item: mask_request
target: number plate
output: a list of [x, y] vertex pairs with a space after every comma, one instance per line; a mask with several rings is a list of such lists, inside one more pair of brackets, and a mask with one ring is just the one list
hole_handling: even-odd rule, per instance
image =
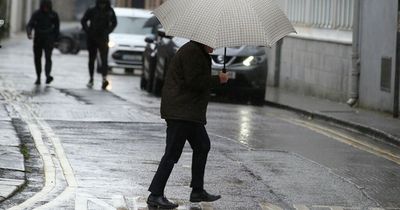
[[236, 72], [231, 71], [227, 71], [228, 78], [231, 79], [235, 79], [236, 77]]
[[124, 60], [141, 60], [142, 58], [142, 56], [138, 55], [123, 55], [122, 58]]

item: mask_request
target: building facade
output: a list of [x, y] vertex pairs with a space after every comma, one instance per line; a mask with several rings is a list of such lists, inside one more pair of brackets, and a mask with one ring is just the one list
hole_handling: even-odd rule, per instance
[[[271, 50], [268, 78], [268, 85], [278, 87], [295, 93], [319, 97], [341, 102], [345, 102], [357, 92], [356, 96], [358, 106], [382, 111], [393, 112], [395, 89], [396, 52], [398, 23], [398, 0], [377, 1], [371, 0], [282, 0], [280, 4], [290, 20], [294, 25], [298, 33], [289, 36]], [[355, 54], [353, 46], [358, 46], [360, 73], [354, 71], [353, 55]], [[357, 24], [358, 36], [353, 40], [354, 18], [357, 18]], [[353, 45], [355, 41], [358, 45]]]

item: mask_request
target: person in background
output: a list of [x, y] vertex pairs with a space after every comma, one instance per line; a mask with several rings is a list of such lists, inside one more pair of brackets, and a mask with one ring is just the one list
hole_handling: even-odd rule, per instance
[[106, 89], [110, 82], [107, 79], [108, 67], [108, 63], [107, 59], [109, 47], [108, 46], [109, 38], [109, 34], [114, 30], [117, 25], [117, 21], [115, 13], [113, 9], [109, 0], [96, 0], [96, 4], [95, 7], [89, 8], [85, 13], [81, 21], [82, 26], [83, 30], [87, 33], [87, 44], [89, 55], [89, 74], [90, 78], [87, 85], [89, 88], [93, 88], [94, 65], [96, 58], [98, 49], [100, 57], [100, 71], [102, 74], [103, 79], [102, 84], [102, 89]]
[[[51, 75], [52, 63], [51, 57], [54, 46], [54, 44], [58, 38], [60, 31], [60, 23], [58, 15], [52, 8], [52, 2], [49, 0], [42, 0], [40, 4], [40, 8], [34, 12], [29, 21], [26, 27], [27, 35], [29, 39], [33, 39], [33, 44], [34, 60], [37, 78], [35, 82], [36, 86], [41, 84], [41, 74], [42, 70], [41, 59], [44, 50], [45, 58], [45, 66], [46, 84], [50, 84], [54, 79]], [[32, 35], [32, 31], [34, 31], [34, 35]]]

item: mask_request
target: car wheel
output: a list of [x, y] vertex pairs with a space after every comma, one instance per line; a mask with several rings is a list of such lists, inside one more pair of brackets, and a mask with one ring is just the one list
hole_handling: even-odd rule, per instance
[[252, 105], [260, 106], [264, 105], [265, 99], [265, 92], [263, 91], [260, 92], [251, 96], [250, 101]]
[[140, 86], [141, 90], [145, 90], [147, 86], [147, 81], [142, 75], [140, 82]]
[[128, 73], [133, 74], [134, 73], [134, 69], [132, 68], [125, 68], [125, 73]]
[[160, 80], [156, 78], [155, 77], [153, 82], [152, 89], [152, 93], [157, 96], [160, 96], [161, 94], [162, 85]]
[[75, 55], [78, 54], [80, 50], [78, 46], [77, 48], [76, 48], [72, 50], [71, 49], [71, 53]]
[[145, 90], [150, 93], [152, 92], [153, 88], [153, 82], [151, 78], [148, 78], [150, 79], [146, 81], [146, 83]]
[[63, 54], [66, 54], [71, 53], [72, 47], [72, 40], [66, 37], [64, 37], [60, 39], [58, 43], [58, 47], [59, 51]]

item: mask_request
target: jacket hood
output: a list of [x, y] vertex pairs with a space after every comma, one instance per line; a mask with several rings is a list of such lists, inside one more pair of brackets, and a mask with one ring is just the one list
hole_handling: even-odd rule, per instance
[[52, 1], [50, 0], [41, 0], [40, 5], [40, 10], [43, 10], [45, 6], [46, 7], [47, 7], [50, 12], [52, 9]]
[[105, 3], [107, 8], [110, 8], [111, 6], [111, 4], [110, 0], [96, 0], [96, 7], [99, 7], [99, 4], [104, 3]]

